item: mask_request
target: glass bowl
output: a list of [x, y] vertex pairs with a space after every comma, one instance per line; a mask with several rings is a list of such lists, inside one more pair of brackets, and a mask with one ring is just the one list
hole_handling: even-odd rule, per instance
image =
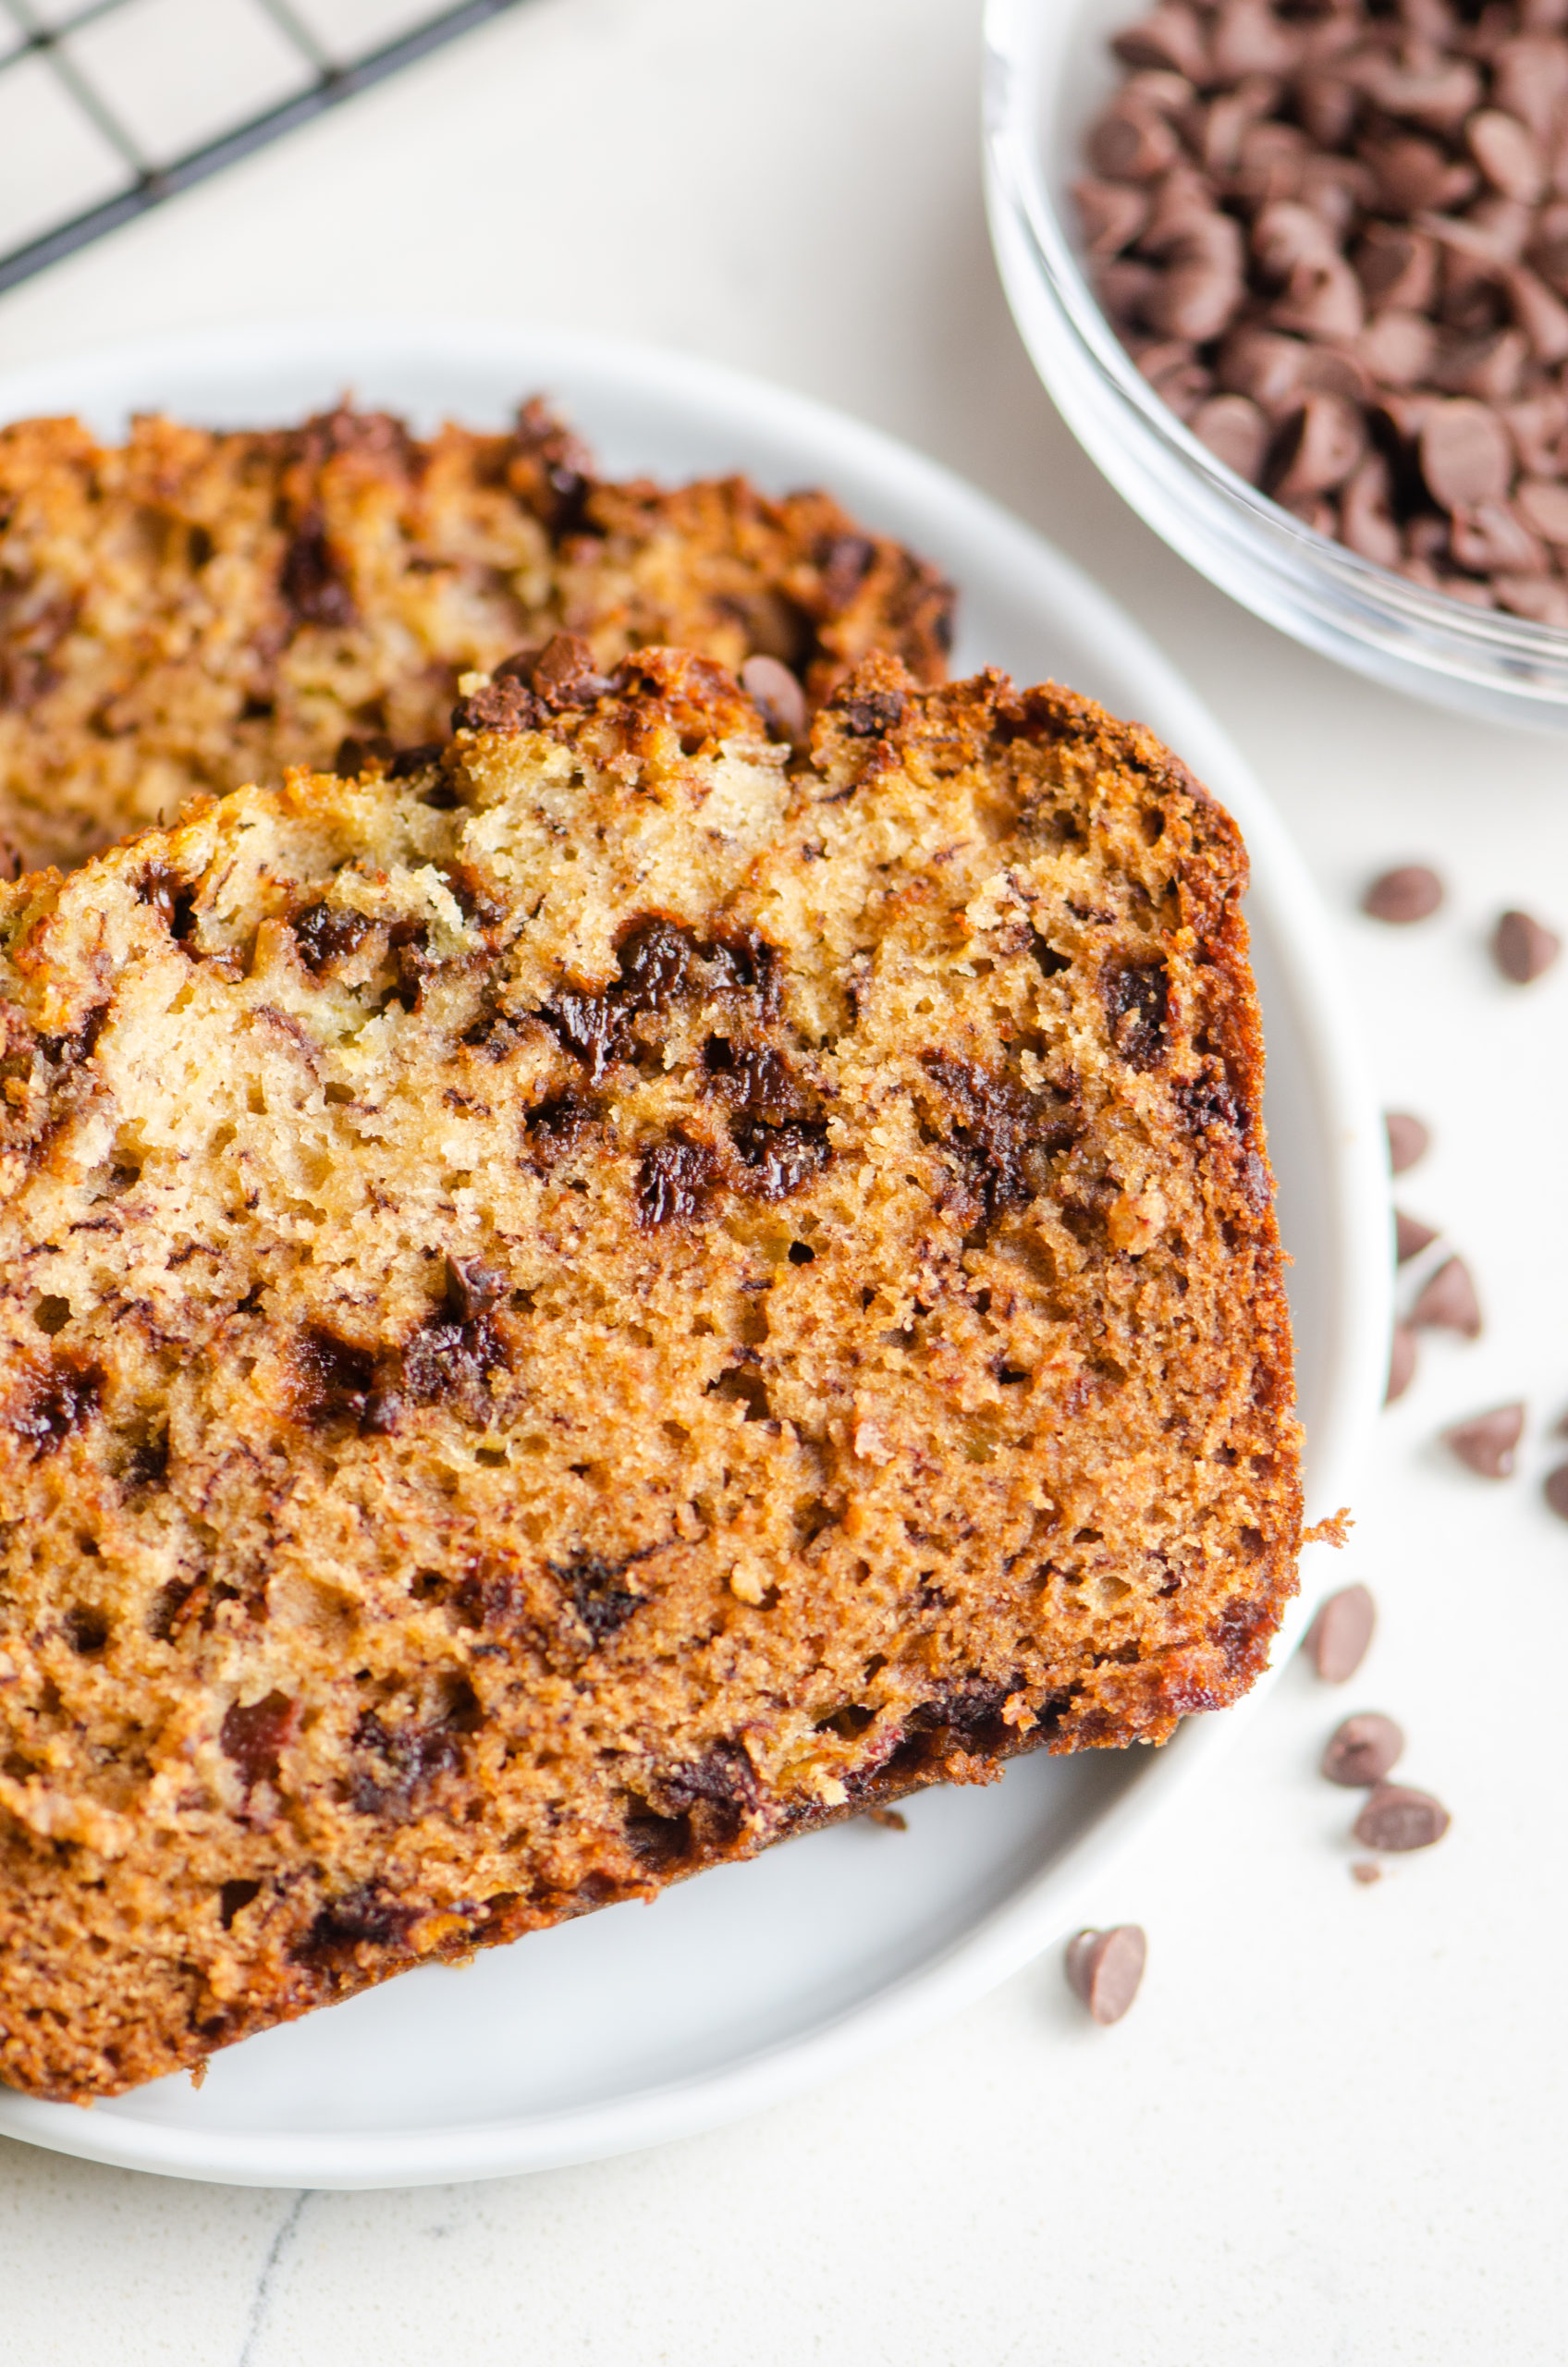
[[1110, 35], [1147, 12], [1149, 0], [987, 0], [986, 14], [985, 141], [987, 203], [994, 246], [1011, 311], [1038, 373], [1071, 429], [1110, 483], [1171, 547], [1248, 609], [1310, 647], [1382, 682], [1439, 705], [1517, 725], [1568, 731], [1568, 632], [1464, 604], [1400, 577], [1305, 526], [1211, 455], [1145, 383], [1094, 299], [1083, 264], [1070, 184], [1081, 170], [1084, 132], [1120, 79], [1108, 45]]

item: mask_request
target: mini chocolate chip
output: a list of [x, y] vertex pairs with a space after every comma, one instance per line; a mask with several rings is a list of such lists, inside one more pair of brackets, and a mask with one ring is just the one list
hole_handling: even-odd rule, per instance
[[1562, 953], [1562, 938], [1555, 932], [1522, 911], [1509, 910], [1500, 915], [1491, 943], [1496, 964], [1505, 976], [1519, 984], [1529, 984], [1551, 968]]
[[1406, 1324], [1397, 1324], [1393, 1329], [1390, 1345], [1390, 1369], [1384, 1402], [1391, 1404], [1404, 1394], [1415, 1377], [1417, 1356], [1417, 1343], [1415, 1332]]
[[1329, 1782], [1350, 1788], [1367, 1787], [1380, 1783], [1403, 1753], [1404, 1736], [1394, 1721], [1380, 1713], [1356, 1713], [1341, 1723], [1326, 1745], [1319, 1770]]
[[1312, 208], [1290, 200], [1276, 200], [1266, 202], [1256, 215], [1251, 227], [1251, 245], [1257, 265], [1267, 278], [1276, 283], [1288, 280], [1292, 272], [1303, 262], [1328, 262], [1337, 256], [1334, 231], [1325, 217]]
[[1188, 423], [1194, 435], [1217, 458], [1249, 483], [1256, 484], [1262, 473], [1269, 440], [1268, 423], [1257, 404], [1243, 394], [1221, 393], [1201, 403]]
[[1506, 426], [1495, 411], [1480, 401], [1462, 397], [1435, 404], [1421, 425], [1417, 441], [1422, 476], [1434, 500], [1444, 509], [1469, 509], [1483, 501], [1500, 501], [1506, 497], [1513, 472], [1513, 448]]
[[1064, 1965], [1069, 1984], [1097, 2023], [1108, 2026], [1121, 2019], [1132, 2005], [1142, 1980], [1146, 1957], [1146, 1936], [1141, 1926], [1126, 1925], [1101, 1931], [1084, 1930], [1069, 1942]]
[[1439, 1237], [1438, 1230], [1396, 1208], [1394, 1212], [1396, 1261], [1403, 1265]]
[[1112, 37], [1111, 49], [1123, 63], [1136, 68], [1167, 68], [1197, 84], [1210, 80], [1210, 62], [1205, 39], [1193, 9], [1179, 0], [1163, 0], [1148, 16]]
[[1497, 108], [1483, 108], [1471, 117], [1465, 127], [1466, 143], [1486, 178], [1505, 197], [1532, 207], [1543, 194], [1545, 170], [1539, 149], [1525, 123]]
[[1388, 1137], [1390, 1171], [1396, 1176], [1405, 1172], [1421, 1159], [1429, 1148], [1431, 1138], [1429, 1129], [1420, 1119], [1407, 1112], [1390, 1111], [1385, 1113], [1385, 1124]]
[[[1341, 256], [1331, 253], [1300, 262], [1292, 270], [1284, 290], [1272, 306], [1271, 318], [1276, 327], [1312, 337], [1352, 343], [1364, 329], [1365, 311], [1361, 287], [1352, 268]], [[1360, 444], [1365, 448], [1365, 423], [1358, 414], [1354, 420]]]
[[1341, 540], [1359, 556], [1385, 568], [1398, 565], [1403, 556], [1403, 539], [1391, 509], [1390, 479], [1387, 463], [1379, 454], [1372, 453], [1361, 464], [1343, 486], [1340, 505]]
[[1454, 1330], [1472, 1339], [1478, 1337], [1484, 1326], [1473, 1280], [1462, 1257], [1451, 1257], [1426, 1283], [1410, 1312], [1409, 1321], [1414, 1326]]
[[1087, 143], [1088, 158], [1097, 172], [1115, 181], [1151, 181], [1166, 173], [1181, 155], [1180, 142], [1174, 130], [1161, 117], [1130, 100], [1113, 106], [1101, 117], [1089, 134]]
[[1205, 211], [1185, 221], [1162, 244], [1162, 258], [1167, 267], [1143, 302], [1143, 313], [1151, 326], [1166, 336], [1197, 343], [1216, 337], [1228, 328], [1244, 300], [1243, 247], [1240, 227], [1231, 217], [1217, 211]]
[[1529, 527], [1555, 545], [1568, 545], [1568, 485], [1556, 479], [1525, 478], [1517, 487], [1515, 497], [1516, 506]]
[[1370, 305], [1418, 314], [1427, 310], [1437, 292], [1438, 248], [1431, 236], [1403, 226], [1373, 221], [1369, 223], [1355, 255], [1355, 264]]
[[1304, 1649], [1318, 1677], [1329, 1683], [1344, 1683], [1359, 1668], [1370, 1645], [1376, 1624], [1376, 1604], [1368, 1588], [1356, 1583], [1331, 1595], [1322, 1603], [1305, 1641]]
[[1073, 191], [1090, 255], [1107, 259], [1121, 252], [1136, 239], [1148, 219], [1149, 202], [1145, 192], [1124, 184], [1084, 178], [1074, 184]]
[[1369, 886], [1362, 898], [1362, 910], [1370, 916], [1393, 925], [1409, 925], [1427, 918], [1438, 910], [1443, 900], [1443, 886], [1435, 872], [1423, 865], [1410, 865], [1397, 867], [1378, 877]]
[[741, 683], [757, 707], [770, 733], [798, 748], [809, 739], [809, 722], [805, 696], [798, 678], [778, 659], [760, 654], [749, 657], [739, 671]]
[[1511, 1476], [1515, 1468], [1516, 1450], [1525, 1427], [1525, 1406], [1520, 1402], [1499, 1407], [1447, 1429], [1442, 1434], [1444, 1442], [1462, 1462], [1483, 1478], [1499, 1480]]
[[1360, 412], [1346, 399], [1327, 393], [1313, 393], [1283, 428], [1268, 460], [1267, 479], [1270, 492], [1280, 501], [1290, 506], [1339, 487], [1355, 469], [1366, 452], [1366, 431]]
[[1405, 1852], [1431, 1846], [1442, 1838], [1452, 1822], [1449, 1813], [1434, 1797], [1411, 1787], [1378, 1783], [1352, 1827], [1355, 1838], [1367, 1847], [1389, 1852]]
[[1568, 590], [1560, 583], [1538, 578], [1499, 574], [1492, 577], [1490, 588], [1498, 606], [1507, 611], [1536, 622], [1561, 628], [1568, 627]]
[[1305, 50], [1305, 27], [1299, 22], [1282, 22], [1275, 9], [1256, 0], [1229, 0], [1213, 19], [1211, 52], [1215, 76], [1221, 81], [1245, 85], [1250, 77], [1291, 74], [1302, 66]]
[[1543, 1484], [1543, 1492], [1549, 1506], [1560, 1518], [1568, 1521], [1568, 1463], [1552, 1470]]

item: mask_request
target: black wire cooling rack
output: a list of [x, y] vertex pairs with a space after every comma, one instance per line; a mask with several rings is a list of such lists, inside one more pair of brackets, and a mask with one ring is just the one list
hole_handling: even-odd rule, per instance
[[0, 0], [0, 291], [522, 1], [474, 0], [434, 10], [427, 0]]

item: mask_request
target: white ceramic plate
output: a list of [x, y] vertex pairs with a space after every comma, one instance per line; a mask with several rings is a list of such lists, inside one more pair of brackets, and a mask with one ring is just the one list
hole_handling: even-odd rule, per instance
[[[104, 2162], [225, 2182], [348, 2188], [445, 2181], [562, 2165], [672, 2139], [777, 2100], [975, 1998], [1070, 1928], [1078, 1896], [1184, 1789], [1237, 1729], [1237, 1711], [1191, 1722], [1164, 1750], [1021, 1760], [992, 1788], [935, 1791], [912, 1802], [904, 1837], [854, 1822], [679, 1887], [652, 1907], [623, 1905], [481, 1956], [470, 1968], [433, 1968], [217, 2054], [202, 2091], [172, 2078], [87, 2112], [0, 2091], [0, 2131]], [[1268, 1120], [1287, 1245], [1313, 1514], [1344, 1502], [1349, 1461], [1382, 1392], [1390, 1312], [1387, 1198], [1379, 1125], [1339, 989], [1336, 954], [1311, 887], [1262, 793], [1213, 719], [1127, 617], [1051, 548], [963, 484], [900, 446], [813, 403], [695, 362], [560, 336], [422, 323], [226, 331], [152, 342], [0, 377], [0, 419], [70, 410], [113, 435], [134, 411], [158, 409], [211, 424], [277, 423], [352, 395], [431, 426], [443, 415], [497, 424], [537, 389], [557, 400], [611, 470], [680, 476], [743, 469], [770, 490], [822, 483], [860, 516], [939, 562], [962, 589], [957, 671], [993, 662], [1031, 681], [1051, 674], [1150, 725], [1180, 751], [1237, 816], [1253, 854], [1251, 916], [1268, 1050]], [[1305, 1600], [1280, 1638], [1276, 1666], [1300, 1636]]]

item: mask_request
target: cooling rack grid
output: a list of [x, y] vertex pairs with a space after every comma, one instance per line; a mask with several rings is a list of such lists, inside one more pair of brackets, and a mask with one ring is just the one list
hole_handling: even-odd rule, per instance
[[434, 10], [426, 0], [0, 0], [0, 291], [522, 1], [472, 0]]

